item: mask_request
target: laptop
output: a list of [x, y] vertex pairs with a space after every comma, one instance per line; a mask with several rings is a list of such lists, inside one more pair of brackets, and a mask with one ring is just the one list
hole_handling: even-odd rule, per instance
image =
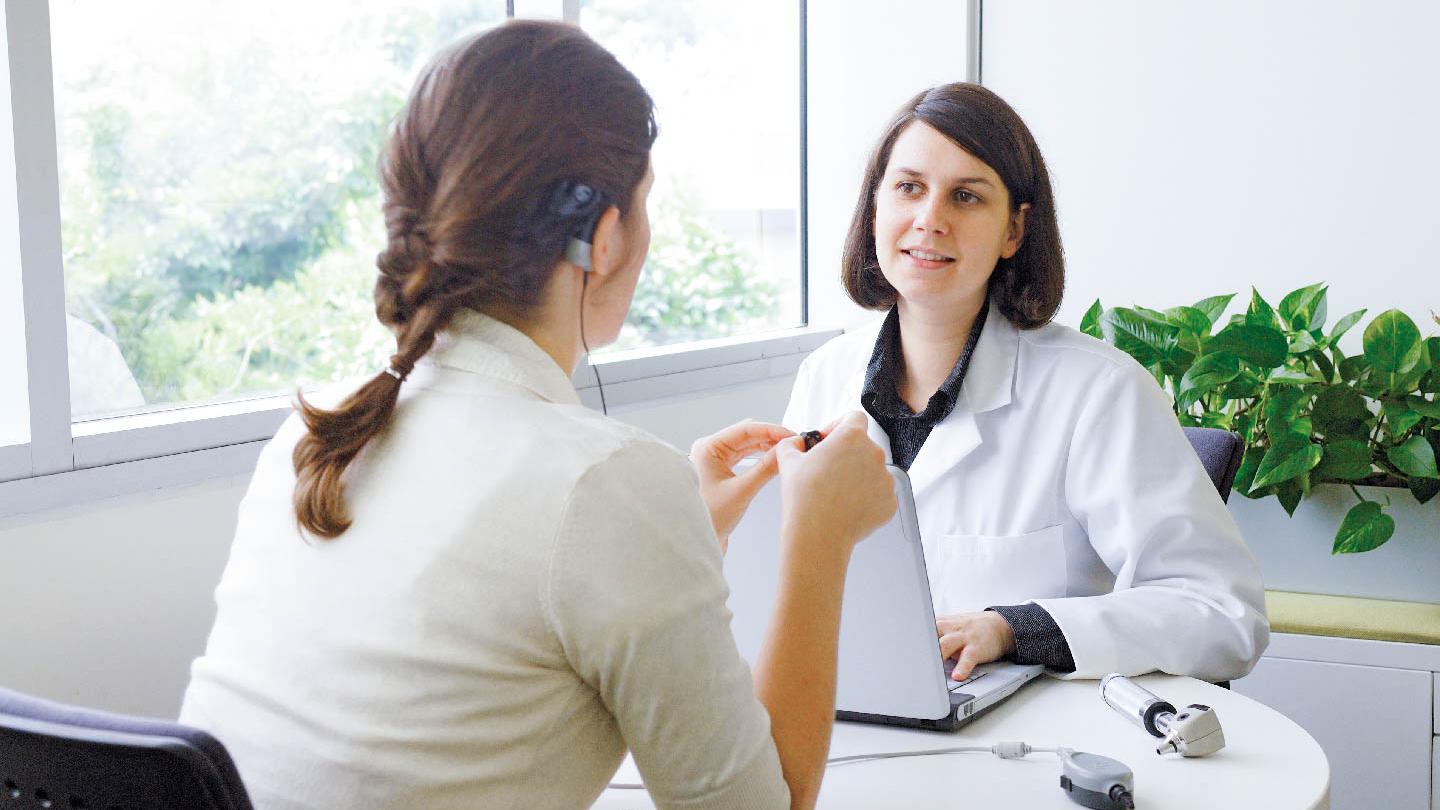
[[[1043, 666], [996, 662], [977, 667], [966, 682], [951, 681], [949, 675], [953, 662], [942, 661], [912, 491], [905, 471], [890, 465], [898, 506], [895, 517], [855, 546], [845, 588], [839, 637], [836, 704], [837, 719], [951, 731], [986, 712], [1042, 673]], [[778, 589], [781, 502], [778, 476], [763, 488], [731, 535], [723, 569], [731, 590], [728, 605], [732, 613], [732, 630], [740, 652], [752, 666], [761, 648]]]

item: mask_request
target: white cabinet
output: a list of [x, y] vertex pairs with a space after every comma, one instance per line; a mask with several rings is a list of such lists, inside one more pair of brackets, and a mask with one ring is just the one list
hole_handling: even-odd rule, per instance
[[[1331, 769], [1331, 807], [1335, 810], [1432, 810], [1432, 772], [1436, 768], [1434, 703], [1435, 673], [1428, 669], [1335, 662], [1337, 658], [1390, 664], [1399, 659], [1390, 652], [1369, 646], [1391, 643], [1328, 639], [1298, 644], [1273, 643], [1270, 651], [1295, 654], [1305, 647], [1320, 650], [1314, 657], [1333, 660], [1305, 660], [1267, 655], [1250, 675], [1234, 682], [1234, 689], [1279, 711], [1306, 729], [1325, 750]], [[1244, 733], [1242, 729], [1226, 729], [1226, 735]]]
[[[1435, 736], [1432, 746], [1433, 754], [1432, 777], [1432, 810], [1440, 810], [1440, 736]], [[1437, 694], [1437, 701], [1440, 701], [1440, 694]]]

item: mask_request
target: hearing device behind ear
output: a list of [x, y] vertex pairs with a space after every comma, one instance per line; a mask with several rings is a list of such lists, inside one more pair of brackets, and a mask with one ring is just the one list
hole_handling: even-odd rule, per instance
[[565, 260], [587, 272], [593, 270], [591, 253], [594, 234], [599, 219], [606, 207], [603, 196], [591, 186], [571, 181], [564, 181], [557, 188], [552, 198], [551, 211], [558, 219], [568, 225], [567, 232], [569, 238], [564, 256]]

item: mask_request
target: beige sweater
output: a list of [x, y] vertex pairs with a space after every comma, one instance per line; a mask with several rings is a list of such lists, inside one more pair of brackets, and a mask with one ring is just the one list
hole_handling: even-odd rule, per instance
[[355, 525], [334, 542], [301, 538], [291, 512], [291, 452], [302, 426], [292, 417], [265, 450], [244, 501], [230, 559], [216, 594], [219, 612], [205, 654], [195, 662], [180, 720], [211, 731], [229, 748], [258, 810], [313, 808], [574, 808], [594, 802], [629, 748], [659, 808], [787, 808], [789, 799], [765, 713], [731, 636], [718, 544], [686, 458], [649, 435], [584, 409], [560, 367], [523, 334], [486, 316], [465, 312], [407, 382], [392, 427], [352, 467], [348, 497]]

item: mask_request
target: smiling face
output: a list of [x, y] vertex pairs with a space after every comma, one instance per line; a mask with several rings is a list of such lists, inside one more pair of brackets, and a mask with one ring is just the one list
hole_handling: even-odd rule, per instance
[[1027, 205], [1012, 213], [1009, 192], [995, 171], [930, 125], [916, 120], [895, 139], [885, 171], [875, 191], [874, 241], [881, 272], [900, 297], [899, 306], [945, 313], [977, 311], [998, 260], [1012, 257], [1020, 248]]

